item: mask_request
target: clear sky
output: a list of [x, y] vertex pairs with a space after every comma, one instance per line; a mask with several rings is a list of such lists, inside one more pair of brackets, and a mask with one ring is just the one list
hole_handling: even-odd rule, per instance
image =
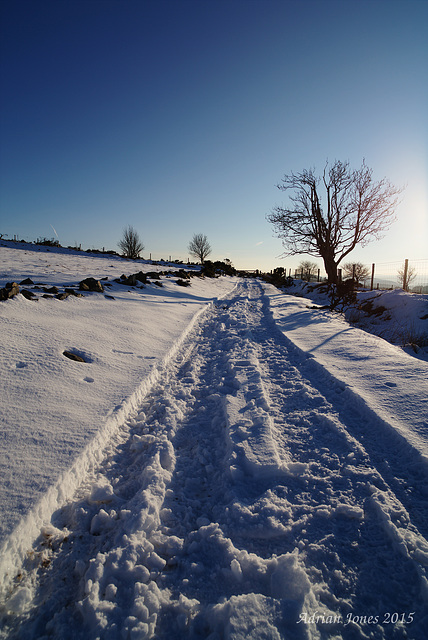
[[376, 176], [406, 187], [395, 223], [384, 239], [352, 254], [355, 260], [383, 262], [428, 257], [428, 1], [422, 0], [0, 0], [1, 51], [0, 176], [0, 233], [31, 240], [58, 235], [61, 245], [116, 249], [125, 225], [134, 225], [145, 245], [144, 257], [188, 259], [187, 244], [194, 233], [206, 233], [213, 248], [212, 259], [229, 258], [239, 268], [293, 267], [301, 258], [280, 260], [283, 249], [266, 217], [274, 205], [284, 203], [287, 196], [275, 187], [285, 173], [312, 167], [322, 170], [326, 160], [345, 159], [358, 168], [364, 157]]

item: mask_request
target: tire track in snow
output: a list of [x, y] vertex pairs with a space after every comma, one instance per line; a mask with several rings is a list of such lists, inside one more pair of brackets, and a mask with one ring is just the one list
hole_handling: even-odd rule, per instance
[[[31, 596], [31, 591], [36, 590], [29, 615], [23, 615], [18, 637], [42, 636], [46, 629], [61, 637], [86, 637], [91, 628], [108, 626], [107, 637], [115, 637], [119, 623], [125, 635], [128, 625], [135, 637], [138, 632], [133, 615], [127, 624], [125, 611], [138, 609], [139, 595], [129, 585], [139, 579], [142, 592], [149, 579], [153, 590], [156, 586], [153, 577], [165, 564], [148, 538], [159, 523], [159, 513], [175, 462], [172, 442], [177, 426], [192, 409], [198, 394], [194, 387], [195, 367], [201, 358], [189, 365], [195, 349], [194, 342], [200, 330], [193, 330], [196, 335], [187, 339], [175, 359], [165, 369], [163, 378], [154, 387], [137, 412], [111, 441], [96, 477], [89, 476], [79, 490], [74, 501], [53, 515], [52, 521], [55, 525], [46, 529], [38, 542], [34, 556], [25, 564], [29, 575], [24, 587], [18, 590], [9, 602], [9, 609], [19, 611]], [[142, 635], [153, 632], [156, 615], [141, 603], [139, 618], [144, 619]], [[20, 617], [6, 617], [4, 627], [17, 626]], [[37, 584], [36, 567], [42, 565], [41, 575]], [[206, 411], [205, 403], [199, 402], [197, 411]], [[58, 611], [53, 621], [51, 611]], [[170, 541], [173, 548], [178, 539]], [[69, 578], [65, 581], [59, 577], [65, 575]]]
[[[348, 430], [348, 414], [339, 414], [322, 379], [307, 375], [306, 357], [289, 347], [274, 328], [259, 284], [243, 282], [237, 295], [210, 309], [194, 328], [159, 382], [109, 445], [107, 456], [95, 476], [88, 477], [73, 501], [53, 516], [53, 526], [42, 533], [46, 547], [36, 550], [46, 566], [30, 574], [22, 589], [35, 593], [29, 613], [6, 618], [5, 629], [16, 628], [9, 637], [106, 638], [244, 638], [325, 638], [343, 633], [344, 638], [362, 638], [374, 633], [377, 638], [423, 638], [425, 541], [359, 441]], [[412, 626], [382, 624], [383, 613], [397, 611], [401, 613], [417, 612]], [[296, 624], [300, 614], [340, 615], [342, 622]], [[381, 616], [377, 625], [358, 623], [342, 626], [347, 614]], [[354, 435], [358, 426], [350, 421]]]
[[[320, 368], [275, 331], [266, 303], [261, 303], [265, 317], [252, 330], [252, 335], [258, 346], [260, 368], [270, 400], [270, 411], [273, 418], [278, 448], [292, 450], [295, 461], [309, 465], [310, 473], [288, 481], [288, 496], [294, 483], [293, 498], [295, 502], [290, 537], [308, 558], [307, 573], [316, 584], [316, 574], [321, 575], [329, 590], [320, 596], [320, 600], [331, 606], [331, 596], [345, 598], [347, 604], [339, 608], [343, 617], [352, 608], [377, 615], [394, 607], [409, 611], [419, 607], [419, 624], [410, 629], [397, 629], [397, 637], [424, 637], [423, 625], [428, 599], [427, 583], [428, 547], [426, 539], [414, 524], [421, 525], [426, 536], [427, 506], [424, 497], [426, 470], [421, 460], [416, 461], [410, 448], [401, 448], [400, 473], [405, 477], [407, 468], [407, 487], [414, 481], [410, 499], [403, 505], [399, 498], [409, 498], [387, 463], [390, 457], [397, 468], [396, 440], [382, 438], [383, 456], [372, 456], [377, 432], [382, 433], [385, 425], [368, 411], [361, 414], [358, 401], [346, 406], [336, 400], [337, 387], [331, 375], [313, 375]], [[376, 631], [392, 638], [392, 626]], [[371, 428], [369, 456], [364, 446]], [[335, 399], [337, 408], [325, 398]], [[306, 375], [296, 375], [296, 367]], [[276, 498], [280, 501], [281, 491], [276, 491]], [[367, 607], [370, 600], [375, 606]], [[305, 376], [311, 371], [310, 380]], [[258, 504], [255, 511], [261, 512]], [[300, 485], [307, 482], [305, 489]]]

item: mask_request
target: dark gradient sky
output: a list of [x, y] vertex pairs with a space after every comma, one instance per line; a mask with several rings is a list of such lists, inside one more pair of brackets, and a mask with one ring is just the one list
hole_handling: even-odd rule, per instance
[[2, 0], [0, 4], [1, 49], [0, 232], [33, 240], [58, 234], [61, 244], [116, 248], [124, 225], [135, 225], [153, 258], [173, 256], [187, 259], [187, 243], [195, 231], [208, 234], [216, 258], [228, 257], [239, 267], [271, 268], [282, 263], [276, 258], [283, 251], [264, 216], [285, 197], [275, 187], [284, 173], [313, 166], [322, 170], [326, 160], [347, 159], [358, 167], [364, 157], [378, 179], [387, 176], [394, 184], [407, 185], [396, 223], [384, 239], [354, 256], [368, 262], [427, 257], [428, 239], [428, 77], [428, 2], [421, 0], [314, 0], [310, 1], [266, 0], [56, 0]]

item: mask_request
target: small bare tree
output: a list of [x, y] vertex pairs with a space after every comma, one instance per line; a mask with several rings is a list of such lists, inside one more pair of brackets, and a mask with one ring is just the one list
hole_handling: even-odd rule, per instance
[[321, 177], [316, 176], [313, 169], [285, 175], [278, 188], [283, 191], [291, 190], [294, 194], [290, 196], [291, 205], [285, 206], [276, 206], [267, 218], [273, 225], [277, 235], [282, 239], [287, 255], [306, 254], [322, 258], [330, 283], [337, 283], [337, 266], [360, 243], [363, 247], [374, 238], [379, 239], [394, 219], [394, 211], [398, 202], [397, 197], [401, 190], [395, 187], [385, 178], [377, 182], [373, 181], [372, 172], [364, 163], [358, 170], [351, 170], [348, 162], [336, 161], [330, 167], [327, 164]]
[[398, 280], [401, 286], [404, 291], [408, 291], [411, 283], [416, 279], [417, 273], [415, 268], [408, 265], [406, 260], [406, 264], [397, 271], [398, 275]]
[[317, 271], [318, 267], [316, 263], [307, 260], [301, 262], [298, 267], [297, 272], [301, 274], [304, 281], [310, 282], [313, 276]]
[[137, 231], [130, 225], [124, 229], [122, 239], [117, 243], [122, 252], [125, 257], [129, 259], [134, 259], [139, 258], [141, 253], [144, 249], [144, 246], [139, 237]]
[[370, 272], [369, 268], [364, 265], [360, 262], [347, 262], [342, 267], [344, 279], [353, 279], [356, 284], [363, 284], [365, 280], [370, 277]]
[[190, 254], [199, 259], [200, 261], [202, 265], [212, 250], [206, 235], [200, 234], [194, 234], [188, 246], [188, 250]]

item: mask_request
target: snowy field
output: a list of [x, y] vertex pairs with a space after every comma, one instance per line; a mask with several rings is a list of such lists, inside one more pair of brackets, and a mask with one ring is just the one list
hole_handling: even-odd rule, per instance
[[[421, 349], [402, 348], [347, 322], [342, 315], [317, 307], [322, 300], [291, 296], [257, 280], [192, 278], [190, 287], [179, 287], [176, 276], [153, 278], [142, 288], [115, 283], [122, 273], [161, 271], [164, 267], [81, 253], [7, 244], [0, 247], [0, 287], [29, 278], [42, 287], [74, 287], [85, 277], [105, 278], [105, 291], [62, 300], [42, 297], [43, 289], [36, 290], [37, 302], [19, 295], [0, 304], [2, 397], [0, 530], [1, 638], [115, 639], [327, 639], [425, 639], [428, 626], [428, 364]], [[396, 296], [382, 332], [402, 314], [423, 331], [428, 313], [426, 296]], [[63, 356], [64, 349], [81, 355], [85, 362], [75, 362]], [[363, 326], [367, 318], [351, 318]]]

